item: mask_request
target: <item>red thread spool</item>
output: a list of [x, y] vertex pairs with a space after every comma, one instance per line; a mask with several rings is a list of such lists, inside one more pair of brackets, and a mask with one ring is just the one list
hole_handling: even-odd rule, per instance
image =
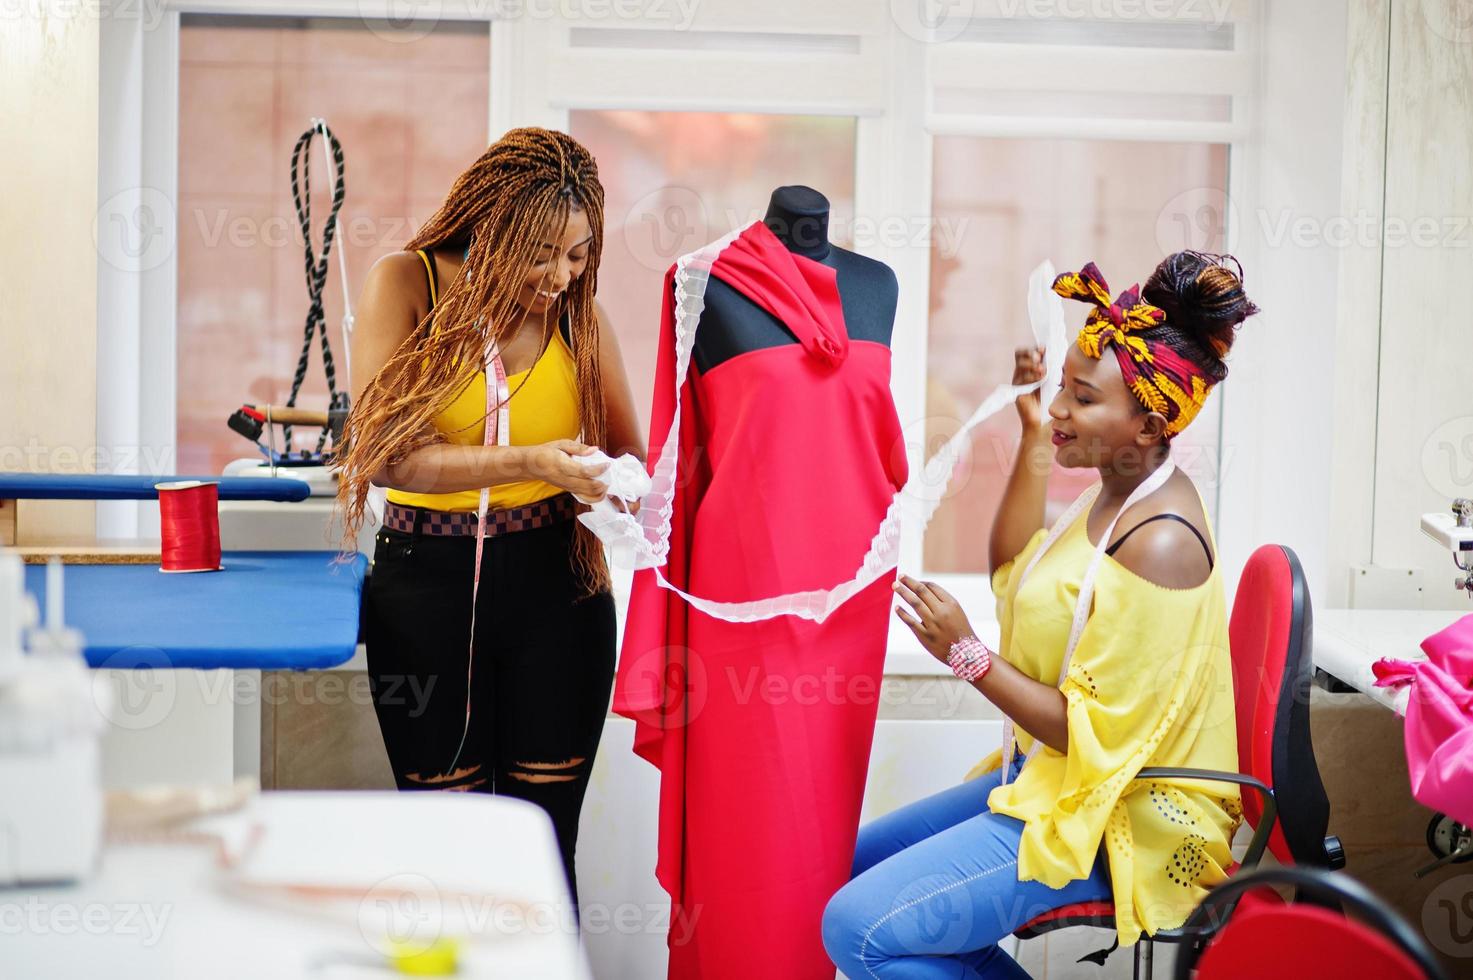
[[159, 497], [161, 521], [161, 572], [195, 572], [220, 570], [221, 549], [218, 516], [218, 483], [199, 481], [180, 481], [154, 485]]

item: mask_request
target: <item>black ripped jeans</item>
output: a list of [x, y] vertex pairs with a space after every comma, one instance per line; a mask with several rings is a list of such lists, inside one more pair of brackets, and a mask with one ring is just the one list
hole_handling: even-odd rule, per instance
[[469, 732], [451, 772], [464, 727], [475, 538], [379, 530], [364, 614], [367, 666], [377, 716], [398, 789], [492, 792], [533, 802], [550, 814], [576, 906], [577, 896], [574, 856], [580, 812], [609, 705], [615, 663], [616, 619], [613, 597], [606, 592], [579, 600], [571, 551], [575, 520], [485, 539], [478, 604]]

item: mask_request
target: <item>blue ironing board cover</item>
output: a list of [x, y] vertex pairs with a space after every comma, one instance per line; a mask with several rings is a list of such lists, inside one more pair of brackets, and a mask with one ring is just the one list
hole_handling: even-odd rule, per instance
[[[67, 565], [65, 571], [65, 621], [84, 635], [86, 661], [93, 667], [144, 668], [322, 669], [342, 664], [353, 656], [359, 632], [359, 611], [367, 561], [360, 553], [349, 562], [334, 564], [337, 552], [240, 552], [224, 553], [221, 572], [165, 574], [155, 565]], [[45, 566], [26, 566], [26, 587], [45, 609]]]

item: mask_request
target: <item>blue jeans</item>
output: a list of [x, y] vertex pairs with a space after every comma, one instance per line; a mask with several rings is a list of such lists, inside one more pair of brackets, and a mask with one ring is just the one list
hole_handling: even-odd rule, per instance
[[[1000, 770], [899, 809], [866, 825], [860, 830], [851, 880], [830, 901], [823, 917], [822, 934], [826, 952], [849, 980], [963, 980], [980, 977], [1027, 979], [1027, 973], [996, 944], [1026, 922], [1047, 911], [1075, 902], [1106, 899], [1111, 895], [1106, 861], [1102, 851], [1089, 877], [1055, 890], [1037, 882], [1019, 882], [1016, 867], [1023, 822], [987, 811], [987, 795], [1000, 783]], [[1021, 768], [1021, 753], [1013, 768]]]

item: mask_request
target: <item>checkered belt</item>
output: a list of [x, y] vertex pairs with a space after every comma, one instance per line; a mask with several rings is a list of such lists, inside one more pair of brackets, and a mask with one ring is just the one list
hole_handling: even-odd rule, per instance
[[[385, 508], [383, 527], [412, 534], [416, 529], [417, 518], [419, 533], [435, 536], [475, 536], [478, 516], [475, 512], [445, 512], [388, 502]], [[576, 502], [571, 494], [565, 493], [521, 507], [487, 511], [486, 537], [491, 537], [548, 526], [572, 519], [576, 513]]]

